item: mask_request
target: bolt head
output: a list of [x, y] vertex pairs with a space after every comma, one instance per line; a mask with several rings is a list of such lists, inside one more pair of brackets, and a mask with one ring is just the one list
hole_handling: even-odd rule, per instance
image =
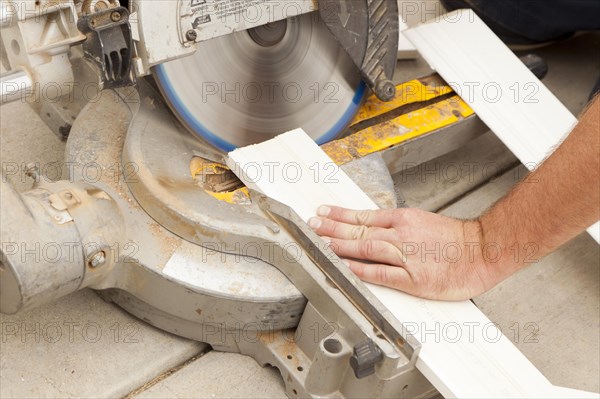
[[197, 38], [197, 33], [195, 30], [191, 29], [186, 32], [186, 39], [189, 41], [195, 41]]
[[105, 251], [98, 251], [89, 258], [88, 264], [90, 267], [95, 268], [102, 265], [106, 262], [106, 256], [104, 252]]
[[389, 80], [380, 80], [376, 83], [375, 90], [378, 98], [383, 101], [390, 101], [394, 98], [396, 93], [396, 89], [394, 83]]
[[121, 16], [120, 12], [116, 11], [115, 11], [111, 13], [111, 19], [113, 22], [117, 22], [121, 20]]

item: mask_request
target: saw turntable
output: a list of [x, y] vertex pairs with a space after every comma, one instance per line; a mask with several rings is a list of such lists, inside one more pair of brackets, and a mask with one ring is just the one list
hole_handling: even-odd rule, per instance
[[[396, 206], [389, 174], [399, 171], [401, 162], [421, 163], [461, 146], [486, 129], [470, 108], [436, 75], [396, 86], [392, 82], [398, 44], [398, 9], [395, 1], [373, 0], [356, 1], [184, 0], [172, 1], [64, 0], [1, 0], [2, 41], [9, 71], [2, 78], [2, 102], [25, 98], [48, 125], [67, 142], [66, 160], [70, 171], [69, 181], [37, 182], [31, 190], [20, 194], [2, 179], [1, 312], [12, 313], [47, 302], [88, 286], [144, 321], [178, 335], [208, 343], [216, 350], [238, 352], [281, 370], [289, 397], [398, 397], [423, 397], [436, 391], [414, 366], [421, 346], [362, 284], [353, 280], [331, 260], [335, 255], [289, 209], [245, 188], [224, 165], [227, 150], [263, 141], [301, 126], [351, 177], [358, 163], [372, 176], [382, 176], [378, 185], [364, 189], [383, 206]], [[39, 245], [56, 254], [31, 267], [22, 249]]]

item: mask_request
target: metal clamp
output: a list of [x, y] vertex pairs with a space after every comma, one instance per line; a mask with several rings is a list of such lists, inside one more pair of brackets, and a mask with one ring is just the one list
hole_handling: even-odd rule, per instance
[[132, 37], [129, 22], [129, 11], [123, 7], [117, 7], [104, 10], [80, 17], [77, 24], [79, 30], [86, 35], [87, 40], [83, 43], [84, 57], [99, 68], [101, 82], [104, 89], [116, 88], [135, 84], [131, 71], [132, 45]]

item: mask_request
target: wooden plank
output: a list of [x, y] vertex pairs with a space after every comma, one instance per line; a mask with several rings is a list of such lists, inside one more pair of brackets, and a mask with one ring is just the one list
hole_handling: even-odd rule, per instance
[[405, 37], [403, 33], [409, 27], [404, 20], [403, 16], [399, 13], [399, 36], [398, 47], [397, 60], [409, 60], [414, 59], [418, 57], [418, 52], [414, 45]]
[[[438, 19], [403, 32], [418, 49], [421, 54], [470, 106], [487, 125], [523, 163], [531, 170], [541, 163], [560, 143], [570, 133], [578, 120], [487, 26], [472, 10], [457, 10]], [[600, 223], [590, 227], [588, 231], [600, 244]]]
[[[457, 302], [445, 302], [420, 299], [388, 288], [365, 284], [401, 322], [413, 326], [414, 335], [423, 344], [417, 363], [418, 368], [444, 396], [465, 398], [476, 397], [519, 397], [555, 397], [554, 387], [502, 333], [495, 329], [488, 318], [469, 301]], [[333, 163], [327, 156], [302, 130], [298, 129], [261, 144], [243, 148], [230, 153], [229, 166], [247, 185], [291, 207], [306, 221], [316, 214], [317, 207], [323, 204], [337, 205], [357, 209], [377, 209], [376, 205], [339, 169], [335, 174], [335, 179], [326, 179], [324, 174], [316, 180], [314, 174], [308, 173], [295, 180], [281, 173], [268, 174], [267, 165], [283, 165], [296, 164], [299, 170], [308, 172], [321, 166]], [[247, 172], [251, 168], [261, 168], [262, 173], [251, 178]], [[443, 335], [449, 326], [457, 332], [451, 337]]]
[[555, 386], [554, 388], [555, 396], [560, 398], [581, 399], [596, 399], [600, 398], [600, 394], [589, 392], [572, 389], [563, 387]]
[[[417, 47], [422, 55], [475, 111], [491, 130], [496, 133], [524, 164], [537, 164], [547, 156], [554, 145], [564, 138], [578, 121], [549, 90], [485, 24], [472, 10], [457, 10], [433, 22], [426, 23], [406, 31], [406, 35]], [[469, 90], [469, 84], [473, 89]]]
[[[235, 150], [229, 154], [228, 166], [249, 188], [262, 192], [268, 196], [292, 207], [304, 221], [317, 214], [316, 209], [324, 203], [335, 204], [342, 206], [351, 206], [357, 203], [366, 205], [371, 209], [378, 209], [374, 203], [337, 165], [332, 159], [311, 140], [306, 141], [304, 130], [298, 129], [265, 142]], [[271, 164], [275, 172], [270, 173], [268, 168]]]

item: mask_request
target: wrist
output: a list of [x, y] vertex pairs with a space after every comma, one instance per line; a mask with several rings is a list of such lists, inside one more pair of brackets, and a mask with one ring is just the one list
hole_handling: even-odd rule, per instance
[[485, 292], [497, 284], [504, 278], [501, 273], [503, 268], [496, 259], [490, 258], [487, 253], [490, 245], [485, 242], [484, 228], [480, 219], [472, 220], [464, 221], [464, 228], [465, 247], [470, 250], [469, 257], [469, 262], [472, 262], [474, 270], [478, 275], [485, 288]]
[[517, 236], [519, 232], [507, 229], [503, 221], [500, 221], [488, 212], [477, 220], [479, 227], [481, 255], [484, 263], [490, 274], [494, 276], [496, 284], [517, 272], [527, 264], [537, 261], [532, 257], [538, 252], [534, 244], [521, 242]]

